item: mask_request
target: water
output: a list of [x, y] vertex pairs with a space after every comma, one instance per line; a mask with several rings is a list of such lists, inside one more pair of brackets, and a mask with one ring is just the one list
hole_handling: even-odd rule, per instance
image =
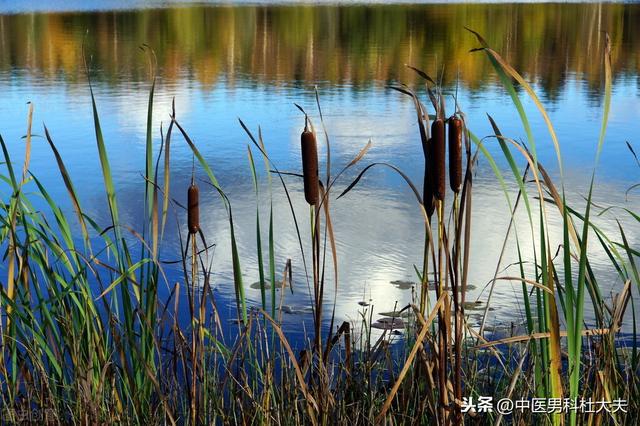
[[[143, 42], [154, 49], [158, 62], [154, 128], [157, 148], [161, 122], [166, 130], [174, 97], [177, 116], [212, 167], [233, 205], [244, 276], [251, 305], [259, 304], [260, 292], [248, 286], [258, 278], [255, 238], [255, 199], [247, 157], [248, 138], [237, 122], [239, 117], [255, 132], [260, 125], [271, 157], [281, 170], [299, 171], [299, 134], [305, 121], [293, 102], [300, 104], [318, 121], [314, 90], [317, 85], [330, 138], [334, 174], [370, 139], [374, 145], [361, 164], [384, 160], [400, 166], [416, 183], [421, 183], [422, 158], [412, 101], [386, 86], [400, 82], [420, 89], [421, 80], [403, 64], [412, 64], [443, 80], [447, 94], [456, 95], [473, 131], [481, 137], [492, 133], [485, 114], [492, 114], [503, 133], [521, 141], [526, 137], [516, 112], [483, 53], [468, 53], [479, 45], [464, 26], [475, 29], [534, 85], [554, 124], [561, 144], [568, 198], [581, 207], [593, 166], [603, 104], [603, 31], [609, 31], [613, 44], [613, 99], [606, 142], [598, 169], [595, 201], [601, 206], [621, 206], [640, 212], [640, 191], [625, 196], [626, 189], [640, 180], [640, 171], [624, 143], [629, 140], [638, 149], [640, 45], [640, 4], [435, 4], [403, 5], [199, 4], [160, 2], [147, 5], [118, 2], [66, 3], [61, 9], [38, 2], [0, 4], [0, 130], [17, 162], [21, 161], [28, 100], [35, 104], [35, 133], [43, 134], [42, 123], [47, 125], [68, 167], [87, 213], [106, 226], [109, 222], [95, 142], [88, 85], [81, 54], [84, 42], [124, 222], [139, 230], [142, 216], [145, 126], [149, 79], [148, 59], [138, 48]], [[332, 204], [338, 254], [339, 284], [336, 313], [339, 320], [359, 318], [359, 301], [371, 302], [374, 312], [388, 311], [409, 301], [412, 292], [389, 284], [394, 280], [416, 280], [413, 265], [421, 264], [422, 220], [410, 189], [391, 171], [374, 168], [353, 192]], [[477, 286], [468, 298], [486, 300], [485, 286], [493, 277], [509, 219], [508, 205], [488, 162], [481, 158], [475, 183], [470, 284]], [[228, 224], [220, 199], [202, 183], [202, 226], [209, 242], [215, 242], [213, 283], [219, 309], [226, 318], [235, 315]], [[301, 310], [310, 304], [298, 242], [283, 189], [276, 183], [273, 191], [278, 276], [290, 257], [294, 267], [294, 292], [285, 291], [284, 304]], [[36, 138], [30, 168], [67, 209], [66, 194], [50, 151], [42, 139]], [[172, 151], [172, 197], [184, 203], [192, 164], [191, 151], [175, 133]], [[496, 283], [491, 321], [517, 320], [522, 314], [520, 284]], [[540, 161], [559, 179], [555, 154], [544, 123], [532, 102], [525, 97]], [[620, 291], [621, 283], [594, 239], [593, 264], [605, 294]], [[178, 208], [170, 216], [162, 259], [173, 260], [180, 254], [176, 218], [184, 232], [186, 219]], [[298, 179], [286, 178], [304, 241], [308, 240], [308, 214]], [[524, 215], [516, 226], [526, 258], [532, 258], [529, 228]], [[493, 139], [485, 142], [507, 177], [512, 198], [516, 187]], [[620, 239], [612, 214], [597, 218], [598, 225], [614, 239]], [[638, 248], [640, 229], [632, 221], [622, 218], [630, 245]], [[302, 332], [301, 317], [310, 328], [309, 315], [284, 315], [290, 328]], [[563, 241], [558, 215], [551, 220], [552, 247]], [[268, 191], [261, 185], [262, 231], [267, 227]], [[516, 259], [513, 238], [501, 267], [506, 268]], [[167, 264], [168, 288], [181, 278], [180, 272]], [[340, 191], [354, 178], [361, 165], [336, 184]], [[498, 275], [518, 275], [513, 266]], [[266, 176], [258, 161], [262, 182]]]

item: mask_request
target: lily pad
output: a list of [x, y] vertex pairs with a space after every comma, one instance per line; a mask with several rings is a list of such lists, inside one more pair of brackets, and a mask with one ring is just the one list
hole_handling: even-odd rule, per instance
[[[275, 288], [279, 289], [284, 288], [285, 284], [283, 280], [278, 280], [277, 279]], [[260, 289], [261, 287], [261, 283], [260, 281], [256, 281], [250, 285], [250, 288], [255, 289]], [[266, 279], [264, 285], [265, 289], [271, 289], [271, 284], [269, 279]]]
[[306, 307], [293, 306], [289, 305], [282, 305], [282, 311], [283, 313], [292, 315], [301, 314], [307, 313]]
[[406, 325], [402, 318], [394, 318], [384, 317], [377, 320], [377, 323], [400, 325], [402, 328]]
[[385, 330], [391, 330], [404, 329], [405, 325], [404, 321], [400, 318], [381, 318], [375, 323], [373, 323], [371, 327], [373, 328]]
[[365, 307], [369, 306], [370, 304], [369, 302], [365, 301], [360, 301], [359, 300], [358, 305]]
[[407, 290], [412, 288], [417, 285], [415, 282], [402, 280], [395, 280], [389, 282], [397, 288], [403, 290]]
[[474, 311], [483, 310], [483, 302], [478, 300], [476, 301], [466, 302], [463, 304], [463, 308], [468, 311]]
[[398, 318], [408, 318], [411, 316], [411, 312], [408, 310], [406, 310], [401, 312], [399, 311], [394, 311], [382, 312], [378, 313], [379, 315], [383, 317]]
[[307, 306], [302, 306], [302, 307], [287, 305], [283, 305], [281, 308], [283, 313], [295, 315], [296, 314], [303, 314], [308, 313], [312, 311], [311, 307]]
[[293, 307], [287, 305], [283, 305], [281, 308], [282, 312], [289, 314], [293, 314], [295, 311]]

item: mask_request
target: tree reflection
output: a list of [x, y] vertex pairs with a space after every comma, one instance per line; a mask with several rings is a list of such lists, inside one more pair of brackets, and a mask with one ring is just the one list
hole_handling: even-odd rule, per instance
[[0, 16], [0, 70], [25, 69], [34, 74], [73, 80], [82, 78], [81, 47], [84, 38], [91, 54], [93, 67], [100, 69], [95, 78], [114, 85], [119, 79], [139, 80], [147, 77], [145, 58], [139, 53], [138, 46], [145, 42], [155, 49], [163, 78], [171, 82], [187, 74], [208, 88], [223, 77], [231, 86], [239, 80], [267, 84], [297, 81], [352, 85], [356, 88], [384, 84], [392, 79], [418, 83], [413, 73], [407, 71], [403, 64], [410, 63], [442, 78], [446, 85], [454, 84], [459, 76], [460, 83], [473, 90], [492, 83], [490, 65], [478, 55], [470, 55], [469, 50], [477, 46], [472, 36], [462, 28], [468, 26], [481, 33], [516, 68], [538, 83], [552, 100], [561, 92], [568, 73], [585, 80], [594, 97], [599, 97], [601, 81], [602, 31], [610, 32], [614, 46], [613, 61], [615, 76], [635, 75], [639, 72], [640, 37], [640, 5], [622, 4], [524, 4], [498, 5], [458, 4], [454, 5], [299, 6], [247, 6], [181, 7], [166, 9], [89, 13], [24, 14]]

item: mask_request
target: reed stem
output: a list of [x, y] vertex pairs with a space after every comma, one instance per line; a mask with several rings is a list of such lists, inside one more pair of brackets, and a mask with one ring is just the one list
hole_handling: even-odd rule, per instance
[[[439, 379], [440, 391], [439, 395], [441, 412], [441, 418], [446, 426], [450, 423], [449, 409], [449, 404], [447, 384], [447, 359], [448, 349], [447, 326], [445, 321], [449, 321], [445, 314], [446, 312], [445, 308], [448, 304], [448, 300], [447, 303], [443, 304], [438, 311], [439, 329], [438, 339], [439, 343]], [[438, 260], [437, 289], [438, 287], [437, 299], [441, 296], [445, 290], [445, 288], [443, 276], [445, 272], [443, 251], [444, 233], [444, 201], [441, 199], [436, 201], [436, 207], [438, 223]]]
[[197, 285], [197, 265], [196, 261], [197, 249], [195, 234], [190, 236], [191, 238], [191, 283], [190, 300], [192, 333], [191, 334], [192, 367], [191, 388], [191, 424], [196, 426], [197, 410], [197, 387], [196, 383], [197, 377], [197, 352], [198, 348], [197, 341], [198, 331], [196, 330], [195, 311], [195, 296]]

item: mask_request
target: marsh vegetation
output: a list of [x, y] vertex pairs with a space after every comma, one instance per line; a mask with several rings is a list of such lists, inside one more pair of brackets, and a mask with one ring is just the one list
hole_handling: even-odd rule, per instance
[[[639, 362], [634, 297], [640, 287], [637, 252], [621, 224], [614, 233], [604, 232], [593, 218], [612, 214], [640, 223], [634, 210], [599, 206], [592, 199], [601, 152], [606, 149], [613, 74], [609, 37], [603, 38], [598, 74], [602, 79], [601, 123], [587, 192], [579, 205], [568, 204], [563, 172], [565, 152], [542, 102], [528, 81], [476, 32], [473, 51], [492, 67], [519, 116], [526, 139], [513, 140], [490, 115], [491, 135], [478, 137], [457, 98], [444, 89], [442, 78], [411, 67], [420, 85], [391, 84], [390, 89], [411, 100], [415, 110], [416, 141], [425, 157], [417, 183], [397, 164], [367, 159], [373, 141], [352, 148], [350, 160], [338, 163], [331, 158], [331, 128], [324, 118], [320, 93], [316, 90], [314, 111], [300, 107], [299, 170], [283, 170], [272, 157], [261, 128], [240, 120], [255, 197], [253, 221], [258, 281], [250, 286], [243, 271], [249, 261], [241, 256], [237, 209], [215, 174], [215, 161], [205, 157], [174, 104], [167, 124], [154, 128], [157, 58], [152, 48], [143, 47], [149, 61], [150, 89], [147, 101], [142, 200], [138, 204], [144, 218], [137, 229], [123, 221], [119, 195], [113, 177], [110, 147], [104, 137], [98, 105], [91, 85], [89, 96], [102, 185], [92, 189], [106, 199], [107, 223], [89, 215], [77, 188], [85, 182], [69, 172], [54, 133], [34, 126], [30, 105], [21, 163], [14, 163], [4, 140], [0, 140], [3, 152], [0, 239], [3, 255], [1, 379], [3, 415], [11, 423], [32, 412], [49, 424], [88, 423], [380, 424], [385, 423], [483, 424], [532, 422], [536, 424], [627, 424], [638, 414]], [[338, 237], [331, 208], [357, 193], [366, 176], [377, 168], [398, 176], [413, 196], [413, 212], [423, 224], [424, 244], [410, 284], [397, 279], [393, 285], [412, 288], [412, 301], [380, 316], [364, 297], [354, 321], [338, 321], [335, 314], [340, 282]], [[470, 259], [484, 256], [471, 247], [475, 214], [484, 208], [474, 203], [474, 181], [480, 159], [488, 163], [509, 206], [509, 227], [498, 245], [514, 240], [519, 260], [505, 273], [499, 259], [487, 298], [481, 303], [467, 299]], [[588, 413], [578, 411], [539, 413], [517, 410], [505, 417], [497, 413], [462, 412], [463, 398], [483, 396], [518, 399], [555, 398], [628, 401], [627, 411]], [[500, 333], [492, 333], [486, 323], [494, 287], [513, 282], [519, 291], [513, 303], [524, 307], [526, 321]], [[52, 153], [70, 208], [63, 208], [29, 164], [36, 141], [44, 141]], [[221, 240], [229, 250], [233, 314], [224, 314], [214, 287], [213, 262]], [[292, 340], [283, 318], [296, 310], [286, 305], [290, 293], [306, 288], [312, 327], [297, 323], [304, 338]], [[190, 183], [173, 196], [172, 153], [184, 147], [191, 156]], [[595, 248], [604, 251], [616, 283], [611, 295], [603, 293], [589, 253]], [[210, 212], [203, 208], [205, 198], [223, 206], [226, 230], [216, 236], [203, 232], [202, 224]], [[279, 233], [292, 233], [301, 262], [282, 261], [275, 240]], [[175, 222], [180, 250], [165, 249], [167, 223]], [[544, 137], [531, 133], [530, 115], [542, 116], [546, 130]], [[555, 164], [543, 164], [537, 154], [542, 144], [552, 146]], [[284, 192], [289, 209], [274, 213], [273, 196]], [[288, 228], [274, 229], [274, 215], [286, 213]], [[553, 240], [551, 222], [560, 222], [561, 241]], [[469, 323], [469, 310], [483, 312], [480, 323]], [[246, 290], [252, 287], [261, 295], [256, 303], [248, 299]], [[307, 202], [307, 213], [294, 208], [296, 197]], [[527, 235], [522, 235], [513, 222], [523, 220]], [[177, 278], [165, 272], [172, 266], [182, 272]], [[500, 160], [486, 145], [498, 145]], [[294, 268], [303, 279], [294, 283]], [[518, 188], [515, 198], [508, 185]]]

